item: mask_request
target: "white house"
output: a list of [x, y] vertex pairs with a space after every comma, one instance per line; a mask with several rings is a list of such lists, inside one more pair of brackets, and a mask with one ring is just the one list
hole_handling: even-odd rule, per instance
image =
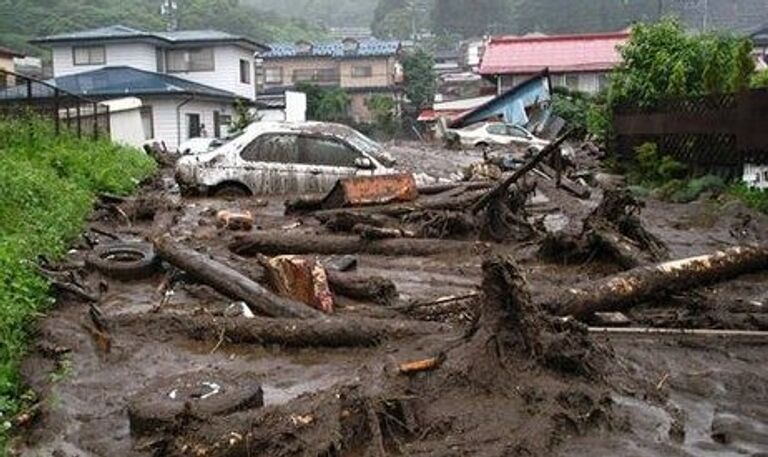
[[225, 136], [238, 99], [251, 105], [255, 100], [256, 86], [254, 55], [258, 52], [266, 52], [268, 48], [247, 38], [213, 30], [164, 32], [147, 32], [120, 25], [38, 38], [31, 43], [51, 47], [54, 78], [49, 82], [62, 89], [95, 100], [105, 100], [124, 97], [136, 97], [142, 101], [141, 114], [145, 138], [163, 141], [169, 147], [174, 147], [187, 139], [202, 136]]

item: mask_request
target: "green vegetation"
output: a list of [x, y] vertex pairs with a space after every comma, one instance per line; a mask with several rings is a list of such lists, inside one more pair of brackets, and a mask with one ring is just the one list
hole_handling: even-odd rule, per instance
[[377, 94], [370, 97], [366, 100], [366, 105], [373, 117], [373, 132], [371, 132], [374, 136], [389, 139], [393, 137], [398, 133], [399, 127], [397, 116], [397, 102], [390, 96], [381, 94]]
[[755, 188], [751, 188], [742, 183], [731, 186], [729, 189], [729, 193], [737, 197], [749, 207], [766, 214], [768, 214], [768, 190], [763, 190]]
[[37, 275], [31, 262], [39, 255], [55, 258], [65, 254], [68, 245], [82, 229], [97, 192], [130, 193], [144, 177], [154, 172], [154, 164], [148, 156], [136, 150], [117, 146], [105, 140], [91, 141], [67, 135], [55, 136], [52, 127], [44, 120], [32, 119], [0, 119], [0, 341], [0, 422], [5, 424], [0, 435], [0, 449], [4, 449], [10, 418], [20, 407], [25, 393], [19, 381], [18, 368], [24, 352], [29, 328], [34, 319], [51, 304], [46, 281]]
[[751, 79], [750, 84], [752, 88], [768, 88], [768, 70], [762, 70], [764, 71], [757, 72], [753, 75]]
[[425, 50], [420, 48], [404, 55], [402, 61], [405, 83], [405, 95], [414, 109], [419, 110], [432, 105], [436, 88], [436, 76], [434, 70], [434, 60], [432, 55]]
[[326, 88], [311, 84], [305, 83], [301, 83], [296, 86], [297, 90], [306, 94], [307, 98], [307, 119], [311, 120], [333, 122], [349, 122], [349, 108], [351, 103], [351, 99], [344, 89], [336, 87], [330, 87]]
[[[0, 0], [0, 44], [35, 54], [42, 54], [42, 50], [28, 44], [28, 40], [35, 37], [110, 25], [118, 23], [147, 30], [165, 30], [165, 24], [160, 14], [160, 0]], [[238, 0], [185, 0], [179, 2], [179, 26], [183, 29], [217, 29], [246, 36], [266, 42], [324, 37], [324, 30], [302, 20], [285, 18], [258, 10]]]
[[755, 68], [751, 56], [752, 46], [750, 41], [726, 35], [710, 34], [693, 35], [687, 33], [681, 23], [673, 19], [666, 19], [656, 24], [639, 24], [633, 27], [629, 41], [621, 50], [623, 62], [612, 75], [608, 98], [611, 108], [626, 103], [636, 106], [650, 107], [662, 99], [670, 97], [700, 96], [710, 94], [731, 92], [748, 86]]

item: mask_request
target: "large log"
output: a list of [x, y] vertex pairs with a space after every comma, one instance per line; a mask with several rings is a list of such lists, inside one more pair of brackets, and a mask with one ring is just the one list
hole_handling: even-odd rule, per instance
[[341, 212], [351, 212], [367, 214], [376, 214], [399, 218], [405, 216], [414, 212], [432, 210], [463, 211], [472, 205], [480, 198], [487, 193], [487, 190], [472, 190], [464, 192], [464, 188], [458, 188], [451, 192], [430, 197], [419, 198], [415, 201], [406, 203], [382, 205], [354, 208], [338, 209], [318, 211], [312, 215], [324, 223], [337, 214]]
[[328, 270], [327, 274], [329, 285], [334, 293], [358, 300], [371, 301], [386, 306], [390, 306], [397, 300], [398, 296], [397, 288], [391, 280], [376, 276], [367, 276], [351, 273], [342, 273]]
[[468, 252], [475, 247], [476, 243], [449, 240], [411, 239], [363, 240], [356, 237], [332, 235], [309, 235], [305, 233], [298, 234], [281, 232], [260, 232], [238, 237], [230, 246], [230, 250], [239, 255], [248, 256], [254, 256], [260, 254], [272, 256], [293, 254], [298, 255], [310, 254], [329, 255], [362, 254], [389, 256], [427, 256], [446, 253]]
[[636, 268], [611, 277], [589, 282], [573, 288], [567, 288], [556, 296], [546, 299], [545, 304], [556, 313], [562, 315], [572, 315], [578, 318], [587, 317], [596, 312], [624, 310], [637, 303], [649, 300], [667, 293], [683, 291], [731, 278], [743, 274], [768, 268], [768, 245], [737, 247], [707, 255], [668, 262], [650, 266]]
[[139, 326], [150, 332], [157, 327], [165, 333], [172, 332], [180, 333], [191, 339], [216, 342], [224, 340], [237, 344], [279, 345], [287, 347], [364, 347], [373, 346], [387, 340], [421, 336], [453, 330], [449, 325], [408, 320], [389, 320], [365, 318], [347, 316], [343, 318], [327, 317], [317, 319], [229, 318], [224, 317], [202, 316], [158, 315], [126, 315], [113, 318], [110, 323], [115, 329]]
[[256, 312], [273, 317], [284, 317], [309, 318], [323, 316], [320, 312], [301, 303], [277, 296], [241, 273], [194, 250], [180, 246], [167, 237], [161, 237], [155, 240], [155, 250], [162, 259], [184, 271], [203, 283], [232, 298], [244, 301]]

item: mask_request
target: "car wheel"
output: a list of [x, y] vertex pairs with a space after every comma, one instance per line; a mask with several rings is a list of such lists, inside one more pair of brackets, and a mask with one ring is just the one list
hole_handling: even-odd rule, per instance
[[490, 146], [488, 143], [484, 142], [480, 142], [475, 145], [475, 146], [478, 150], [483, 151], [487, 150]]
[[132, 243], [113, 243], [95, 247], [86, 260], [86, 264], [90, 267], [97, 270], [110, 277], [123, 280], [135, 280], [147, 278], [155, 273], [159, 263], [158, 258], [154, 251], [152, 244], [139, 242]]
[[222, 198], [238, 198], [252, 195], [249, 189], [243, 185], [235, 183], [226, 183], [220, 185], [213, 189], [211, 193], [212, 196]]

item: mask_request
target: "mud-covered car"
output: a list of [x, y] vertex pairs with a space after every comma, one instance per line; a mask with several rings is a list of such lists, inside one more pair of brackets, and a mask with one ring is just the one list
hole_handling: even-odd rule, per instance
[[451, 136], [461, 145], [467, 147], [472, 147], [484, 149], [498, 145], [511, 146], [517, 146], [521, 148], [531, 148], [539, 150], [549, 144], [549, 141], [537, 137], [523, 127], [499, 122], [485, 122], [471, 125], [460, 129], [451, 129], [447, 131], [449, 136]]
[[337, 124], [316, 122], [289, 123], [285, 122], [257, 122], [247, 127], [243, 133], [230, 142], [211, 152], [181, 158], [177, 164], [175, 177], [183, 192], [214, 195], [254, 195], [300, 193], [316, 193], [329, 191], [338, 179], [353, 176], [393, 174], [394, 161], [378, 143], [349, 127]]

